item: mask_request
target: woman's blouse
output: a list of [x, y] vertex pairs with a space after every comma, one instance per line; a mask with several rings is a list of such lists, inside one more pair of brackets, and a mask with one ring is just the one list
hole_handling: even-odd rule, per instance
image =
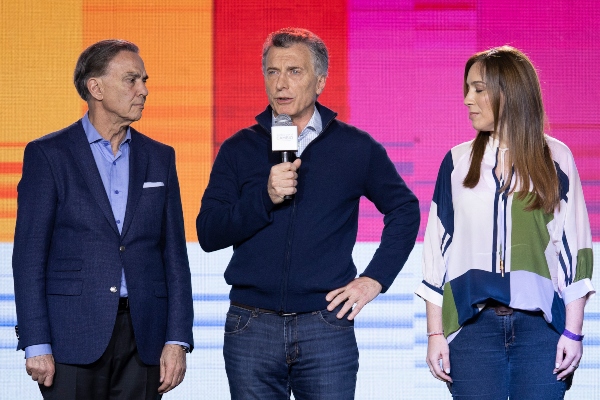
[[520, 201], [517, 196], [519, 186], [511, 195], [508, 190], [501, 192], [502, 182], [495, 174], [499, 149], [497, 140], [490, 138], [483, 157], [479, 182], [475, 188], [464, 188], [463, 181], [469, 169], [472, 141], [460, 144], [449, 151], [441, 164], [436, 183], [423, 245], [423, 280], [415, 294], [442, 308], [444, 335], [451, 341], [463, 325], [485, 307], [486, 302], [493, 300], [519, 310], [542, 311], [546, 321], [562, 334], [565, 323], [565, 305], [574, 300], [595, 292], [591, 282], [593, 264], [591, 231], [580, 180], [572, 154], [566, 145], [546, 135], [560, 183], [560, 206], [549, 214], [540, 209], [532, 211], [524, 211], [531, 193]]

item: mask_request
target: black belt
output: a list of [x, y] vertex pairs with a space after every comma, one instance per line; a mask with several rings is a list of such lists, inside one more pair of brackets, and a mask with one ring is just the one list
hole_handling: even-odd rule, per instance
[[494, 300], [489, 300], [486, 304], [485, 308], [490, 308], [495, 311], [496, 315], [501, 316], [512, 315], [514, 311], [516, 311], [534, 316], [543, 316], [543, 311], [540, 310], [536, 311], [531, 311], [516, 309], [510, 307], [502, 304]]
[[494, 309], [495, 313], [499, 316], [512, 315], [514, 310], [513, 308], [504, 305], [494, 300], [489, 300], [486, 304], [486, 308], [489, 308]]
[[120, 297], [119, 300], [118, 310], [121, 311], [129, 310], [129, 301], [128, 297]]
[[294, 316], [303, 313], [286, 313], [282, 311], [277, 311], [266, 309], [261, 308], [253, 307], [232, 301], [229, 303], [233, 306], [250, 311], [256, 311], [261, 313], [270, 314], [275, 314], [281, 316]]

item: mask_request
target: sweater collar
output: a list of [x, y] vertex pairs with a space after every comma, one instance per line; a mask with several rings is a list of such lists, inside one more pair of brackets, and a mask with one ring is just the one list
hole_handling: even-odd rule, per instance
[[[258, 123], [267, 133], [271, 132], [273, 110], [269, 104], [266, 109], [255, 118]], [[327, 129], [327, 126], [337, 117], [337, 113], [321, 105], [320, 103], [316, 102], [315, 105], [321, 117], [322, 122], [323, 130]]]

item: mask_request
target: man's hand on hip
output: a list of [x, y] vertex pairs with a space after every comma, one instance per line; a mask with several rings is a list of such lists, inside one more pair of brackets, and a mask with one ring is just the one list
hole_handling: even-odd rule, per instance
[[285, 195], [291, 195], [295, 194], [297, 190], [296, 188], [298, 175], [297, 172], [302, 161], [298, 158], [292, 163], [287, 162], [274, 165], [271, 169], [268, 181], [268, 193], [273, 203], [278, 204], [283, 203]]
[[338, 305], [345, 301], [344, 305], [336, 316], [340, 320], [356, 303], [356, 305], [348, 317], [348, 320], [353, 320], [356, 315], [360, 312], [363, 307], [377, 296], [381, 292], [382, 288], [381, 284], [372, 278], [366, 277], [360, 277], [355, 279], [347, 285], [341, 288], [332, 291], [327, 294], [326, 300], [330, 302], [327, 308], [330, 311], [334, 310]]
[[163, 394], [171, 390], [180, 384], [184, 378], [186, 370], [186, 353], [180, 345], [176, 344], [166, 344], [164, 345], [160, 360], [160, 381], [161, 385], [158, 389], [159, 394]]
[[26, 359], [26, 370], [33, 380], [38, 382], [38, 384], [43, 385], [49, 388], [53, 383], [53, 379], [55, 372], [55, 365], [53, 357], [51, 354], [45, 354]]

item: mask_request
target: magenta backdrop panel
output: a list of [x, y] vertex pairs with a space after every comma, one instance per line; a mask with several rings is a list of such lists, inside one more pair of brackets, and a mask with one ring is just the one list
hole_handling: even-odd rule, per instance
[[[595, 241], [600, 238], [600, 172], [598, 166], [600, 150], [600, 52], [599, 28], [600, 8], [591, 1], [398, 1], [348, 0], [348, 64], [350, 123], [367, 131], [384, 145], [400, 173], [419, 198], [422, 212], [421, 240], [428, 212], [438, 168], [445, 154], [452, 146], [475, 137], [462, 96], [462, 80], [464, 64], [472, 53], [491, 47], [509, 43], [527, 53], [539, 69], [549, 122], [549, 133], [563, 141], [572, 149], [582, 178]], [[359, 241], [379, 241], [382, 224], [381, 215], [370, 202], [361, 202]]]

